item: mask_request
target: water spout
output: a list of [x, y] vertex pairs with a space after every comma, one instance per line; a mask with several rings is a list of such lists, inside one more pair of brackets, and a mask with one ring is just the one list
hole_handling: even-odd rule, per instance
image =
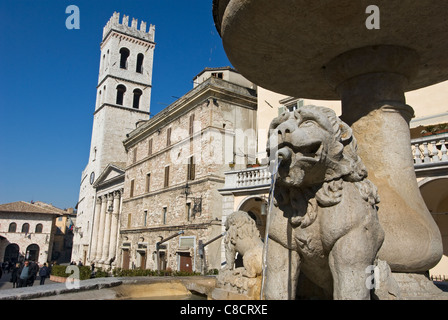
[[277, 153], [275, 160], [271, 161], [271, 183], [269, 192], [268, 203], [268, 207], [266, 220], [266, 224], [264, 244], [263, 250], [262, 261], [262, 280], [260, 296], [260, 300], [264, 300], [264, 289], [266, 276], [267, 264], [268, 243], [270, 222], [271, 218], [271, 213], [274, 200], [274, 194], [275, 184], [277, 179], [278, 169], [283, 159], [288, 159], [291, 155], [291, 151], [287, 148], [281, 148]]

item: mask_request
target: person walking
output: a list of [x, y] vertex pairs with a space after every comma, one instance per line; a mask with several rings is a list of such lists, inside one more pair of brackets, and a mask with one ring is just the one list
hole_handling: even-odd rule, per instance
[[31, 272], [28, 259], [24, 263], [24, 264], [18, 271], [18, 286], [16, 287], [26, 287], [28, 284], [29, 279], [31, 274]]
[[45, 280], [49, 275], [49, 268], [48, 268], [46, 263], [44, 263], [42, 267], [41, 267], [39, 271], [40, 281], [40, 285], [44, 285], [45, 281]]

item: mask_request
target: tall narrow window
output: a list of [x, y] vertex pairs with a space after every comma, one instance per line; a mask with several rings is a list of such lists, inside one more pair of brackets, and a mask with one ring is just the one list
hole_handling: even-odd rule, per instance
[[43, 225], [39, 223], [39, 224], [36, 225], [35, 229], [35, 233], [42, 233], [43, 229]]
[[143, 65], [144, 55], [141, 53], [140, 52], [137, 56], [136, 72], [139, 73], [143, 73]]
[[187, 180], [194, 180], [195, 178], [195, 165], [194, 156], [191, 156], [189, 159], [188, 165], [187, 168]]
[[164, 180], [164, 187], [168, 187], [169, 185], [169, 175], [170, 167], [168, 166], [165, 167]]
[[189, 135], [192, 136], [194, 132], [194, 118], [195, 118], [194, 114], [191, 114], [189, 120]]
[[167, 220], [167, 207], [163, 207], [162, 218], [162, 223], [165, 224], [166, 224]]
[[146, 175], [146, 180], [145, 191], [148, 192], [150, 191], [150, 179], [151, 175], [152, 174], [148, 173]]
[[132, 155], [133, 153], [133, 162], [134, 164], [137, 160], [137, 148], [136, 146], [133, 150]]
[[191, 217], [191, 203], [186, 203], [186, 213], [187, 221], [190, 221]]
[[130, 197], [132, 198], [134, 195], [134, 186], [135, 182], [134, 180], [135, 179], [131, 180], [130, 191]]
[[119, 105], [123, 105], [124, 97], [124, 95], [126, 91], [126, 87], [123, 85], [118, 85], [117, 87], [117, 91], [116, 104]]
[[170, 146], [171, 144], [171, 127], [167, 129], [167, 146]]
[[28, 223], [24, 223], [22, 226], [22, 231], [20, 232], [24, 233], [28, 233], [29, 231], [29, 225]]
[[128, 63], [128, 58], [130, 54], [130, 51], [126, 48], [121, 48], [119, 52], [120, 52], [120, 68], [125, 69], [127, 69]]
[[131, 226], [131, 219], [132, 217], [130, 213], [128, 215], [127, 224], [127, 228], [130, 228]]
[[17, 224], [13, 222], [11, 223], [10, 223], [9, 227], [8, 232], [16, 232], [17, 226]]
[[147, 226], [147, 222], [148, 212], [147, 210], [144, 210], [144, 217], [143, 221], [144, 219], [143, 224], [145, 226]]
[[142, 91], [139, 89], [135, 89], [133, 92], [133, 108], [138, 109], [139, 109], [140, 98], [142, 94]]
[[149, 139], [148, 144], [148, 156], [151, 156], [152, 154], [153, 139]]

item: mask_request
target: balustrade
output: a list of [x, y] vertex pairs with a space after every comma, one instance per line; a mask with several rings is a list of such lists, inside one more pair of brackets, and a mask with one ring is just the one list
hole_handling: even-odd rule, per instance
[[435, 135], [414, 139], [411, 142], [415, 166], [417, 167], [431, 163], [448, 162], [447, 148], [448, 138], [448, 134], [441, 134], [439, 135]]
[[[448, 169], [448, 155], [447, 151], [448, 139], [448, 133], [436, 135], [414, 139], [411, 142], [411, 146], [416, 170], [428, 166], [434, 168], [439, 165]], [[268, 165], [263, 167], [250, 168], [243, 170], [238, 170], [226, 172], [226, 176], [224, 189], [237, 189], [239, 190], [250, 189], [269, 186], [271, 177]]]

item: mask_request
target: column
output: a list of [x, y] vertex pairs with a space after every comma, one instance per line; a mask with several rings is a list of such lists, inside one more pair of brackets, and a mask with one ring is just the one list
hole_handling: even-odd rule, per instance
[[111, 207], [113, 202], [115, 202], [114, 199], [114, 195], [115, 194], [111, 193], [108, 196], [108, 204], [105, 216], [104, 236], [102, 254], [101, 263], [108, 264], [109, 262], [108, 258], [109, 256], [110, 237], [111, 235], [111, 219], [112, 213], [114, 209], [112, 208]]
[[107, 195], [105, 195], [101, 198], [103, 198], [102, 202], [100, 218], [98, 229], [97, 246], [96, 256], [95, 260], [99, 263], [102, 257], [102, 254], [104, 235], [105, 217], [107, 209], [109, 204], [109, 200]]
[[91, 238], [91, 245], [89, 258], [90, 262], [92, 262], [97, 259], [96, 258], [97, 251], [98, 237], [100, 218], [102, 210], [102, 206], [105, 205], [102, 200], [104, 199], [101, 197], [97, 197], [96, 202], [95, 210], [94, 213], [94, 217], [92, 233]]
[[327, 65], [327, 72], [341, 97], [342, 107], [341, 119], [351, 126], [358, 143], [358, 153], [368, 171], [368, 177], [378, 188], [380, 199], [378, 216], [385, 233], [385, 240], [378, 254], [380, 260], [387, 261], [393, 271], [400, 272], [424, 272], [437, 264], [443, 252], [440, 232], [426, 206], [418, 188], [411, 149], [409, 129], [409, 122], [414, 113], [412, 108], [406, 104], [404, 91], [408, 80], [414, 76], [419, 65], [417, 54], [410, 49], [392, 46], [377, 46], [357, 49], [340, 55]]
[[115, 191], [114, 193], [113, 204], [113, 210], [111, 218], [111, 232], [110, 237], [109, 254], [108, 261], [110, 261], [114, 258], [116, 259], [117, 254], [116, 253], [117, 240], [118, 236], [119, 214], [119, 213], [121, 209], [120, 207], [121, 193], [120, 191]]

